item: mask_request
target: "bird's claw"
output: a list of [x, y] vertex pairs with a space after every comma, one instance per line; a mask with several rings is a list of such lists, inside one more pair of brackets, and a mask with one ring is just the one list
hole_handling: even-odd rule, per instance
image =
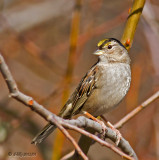
[[118, 130], [114, 128], [111, 129], [116, 133], [116, 143], [115, 141], [116, 146], [118, 146], [121, 140], [122, 136], [119, 130]]
[[106, 136], [107, 128], [103, 121], [97, 121], [101, 124], [102, 128], [102, 132], [103, 138], [105, 141]]

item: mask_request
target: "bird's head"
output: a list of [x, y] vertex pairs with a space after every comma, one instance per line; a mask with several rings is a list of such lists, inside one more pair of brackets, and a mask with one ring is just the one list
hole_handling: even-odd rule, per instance
[[98, 55], [99, 56], [99, 60], [102, 61], [109, 63], [126, 63], [130, 64], [130, 59], [127, 51], [123, 44], [118, 40], [114, 38], [110, 38], [102, 40], [97, 44], [98, 49], [94, 52], [94, 55]]

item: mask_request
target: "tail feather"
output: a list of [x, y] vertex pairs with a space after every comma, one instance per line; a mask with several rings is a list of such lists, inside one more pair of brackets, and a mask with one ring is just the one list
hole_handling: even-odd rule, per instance
[[[34, 138], [31, 143], [31, 144], [35, 144], [35, 145], [40, 143], [52, 133], [57, 127], [54, 125], [50, 123], [48, 123]], [[71, 114], [68, 115], [68, 113], [63, 111], [63, 110], [57, 115], [59, 116], [66, 119], [70, 118]], [[62, 107], [65, 108], [67, 111], [67, 107], [66, 109], [67, 105], [66, 107]]]
[[42, 131], [38, 133], [32, 141], [31, 143], [36, 145], [36, 144], [40, 143], [53, 132], [56, 128], [56, 126], [49, 123], [42, 129]]

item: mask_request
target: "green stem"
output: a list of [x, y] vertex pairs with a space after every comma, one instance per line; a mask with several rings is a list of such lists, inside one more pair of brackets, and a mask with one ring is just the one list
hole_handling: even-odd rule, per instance
[[135, 0], [133, 4], [132, 8], [128, 17], [126, 25], [124, 31], [121, 41], [123, 43], [127, 50], [129, 50], [131, 48], [133, 41], [135, 33], [140, 17], [141, 14], [145, 3], [145, 0]]

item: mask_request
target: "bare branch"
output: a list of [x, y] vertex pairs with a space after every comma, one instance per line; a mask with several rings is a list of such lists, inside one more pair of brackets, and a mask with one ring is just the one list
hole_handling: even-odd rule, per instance
[[118, 122], [114, 125], [116, 129], [117, 128], [120, 128], [121, 127], [126, 123], [132, 118], [145, 108], [147, 106], [154, 101], [159, 98], [159, 91], [158, 91], [154, 94], [140, 105], [134, 109], [134, 110], [129, 113]]
[[81, 158], [82, 156], [84, 160], [88, 160], [88, 158], [83, 152], [79, 146], [73, 138], [64, 127], [60, 124], [59, 123], [56, 119], [57, 118], [52, 117], [53, 120], [55, 125], [59, 128], [64, 135], [69, 139], [76, 149], [76, 151], [77, 151], [80, 156], [81, 154]]
[[1, 54], [0, 55], [0, 69], [3, 76], [6, 82], [10, 92], [10, 96], [16, 99], [32, 109], [33, 110], [39, 114], [44, 118], [57, 126], [61, 131], [71, 142], [73, 144], [79, 155], [81, 155], [81, 158], [82, 156], [84, 160], [88, 160], [87, 156], [83, 153], [79, 146], [72, 137], [67, 131], [57, 120], [55, 115], [48, 111], [41, 105], [37, 103], [37, 102], [33, 100], [33, 98], [26, 95], [20, 92], [17, 87], [16, 83], [13, 78]]
[[[114, 146], [106, 142], [94, 135], [87, 132], [86, 131], [79, 128], [77, 127], [89, 127], [94, 129], [100, 133], [102, 133], [102, 127], [99, 123], [86, 118], [86, 117], [81, 116], [76, 120], [66, 120], [70, 122], [68, 123], [64, 123], [61, 122], [62, 125], [70, 129], [72, 129], [79, 132], [80, 133], [87, 136], [92, 139], [99, 143], [103, 146], [105, 146], [113, 150], [114, 152], [127, 159], [132, 159], [132, 158], [123, 153]], [[137, 159], [137, 157], [135, 153], [132, 149], [127, 141], [122, 137], [120, 142], [119, 145], [119, 146], [124, 152], [133, 157], [136, 159]], [[117, 137], [116, 132], [111, 129], [107, 127], [107, 130], [106, 137], [109, 138], [115, 142]], [[69, 123], [74, 123], [77, 126], [70, 125]], [[131, 153], [129, 152], [131, 149]], [[78, 122], [79, 120], [79, 124]]]
[[61, 158], [60, 160], [67, 160], [72, 157], [75, 151], [73, 149], [72, 151]]

